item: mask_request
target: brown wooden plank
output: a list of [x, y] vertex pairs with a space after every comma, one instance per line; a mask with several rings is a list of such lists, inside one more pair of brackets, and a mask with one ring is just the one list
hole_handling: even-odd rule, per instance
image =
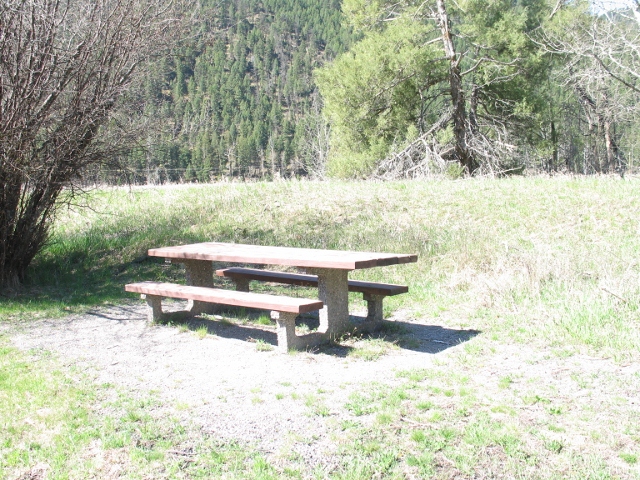
[[404, 263], [417, 262], [417, 255], [386, 253], [342, 251], [281, 247], [235, 244], [211, 242], [196, 244], [157, 248], [148, 250], [148, 255], [176, 259], [187, 259], [241, 263], [284, 265], [311, 268], [330, 268], [351, 270]]
[[408, 286], [393, 284], [386, 284], [374, 282], [367, 282], [355, 280], [349, 280], [349, 291], [356, 292], [373, 294], [377, 295], [392, 296], [409, 292], [408, 291]]
[[248, 268], [232, 267], [230, 268], [216, 270], [216, 275], [231, 278], [245, 278], [251, 280], [270, 282], [281, 283], [301, 286], [318, 287], [318, 279], [316, 275], [301, 274], [282, 272], [254, 269]]
[[205, 302], [286, 312], [299, 313], [305, 313], [321, 309], [324, 303], [319, 300], [262, 294], [250, 292], [243, 292], [205, 287], [188, 286], [168, 283], [146, 281], [125, 285], [125, 290], [129, 292], [166, 297], [196, 300]]
[[[216, 270], [216, 275], [232, 278], [245, 278], [250, 280], [265, 281], [303, 286], [317, 287], [318, 283], [317, 276], [313, 275], [290, 273], [235, 267]], [[348, 285], [349, 291], [353, 292], [366, 293], [378, 295], [392, 296], [408, 292], [408, 286], [373, 282], [369, 282], [354, 280], [349, 280]]]

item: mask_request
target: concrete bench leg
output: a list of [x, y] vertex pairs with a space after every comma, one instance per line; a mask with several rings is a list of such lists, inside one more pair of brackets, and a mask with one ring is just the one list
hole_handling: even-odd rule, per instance
[[249, 292], [249, 280], [245, 278], [234, 278], [232, 279], [235, 285], [237, 291], [245, 292]]
[[286, 312], [271, 311], [271, 318], [276, 321], [277, 325], [278, 351], [285, 353], [289, 350], [297, 348], [298, 342], [298, 338], [295, 333], [295, 320], [298, 314]]
[[162, 322], [164, 316], [161, 303], [162, 297], [154, 295], [148, 295], [142, 294], [141, 298], [145, 299], [148, 307], [147, 311], [148, 323]]
[[383, 319], [383, 302], [384, 296], [380, 295], [368, 294], [363, 294], [363, 298], [367, 303], [368, 310], [367, 321], [381, 322]]

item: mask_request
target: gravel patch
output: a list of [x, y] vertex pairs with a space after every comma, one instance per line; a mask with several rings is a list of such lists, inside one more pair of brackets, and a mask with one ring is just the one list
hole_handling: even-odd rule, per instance
[[[15, 326], [0, 325], [10, 336], [14, 345], [22, 349], [42, 349], [57, 352], [63, 359], [94, 373], [98, 383], [110, 383], [134, 392], [156, 392], [167, 407], [178, 406], [178, 415], [182, 412], [216, 438], [252, 443], [266, 453], [276, 453], [292, 447], [311, 465], [330, 454], [333, 445], [328, 430], [343, 414], [349, 395], [374, 381], [388, 384], [401, 383], [395, 374], [400, 370], [431, 367], [436, 353], [452, 347], [476, 333], [405, 321], [398, 322], [413, 338], [412, 348], [392, 349], [373, 362], [348, 357], [348, 347], [328, 347], [315, 352], [282, 354], [275, 351], [257, 351], [255, 339], [276, 345], [275, 328], [252, 325], [242, 326], [213, 321], [200, 321], [213, 333], [200, 339], [196, 333], [167, 325], [147, 325], [145, 305], [120, 305], [102, 308], [60, 319], [36, 320], [16, 330]], [[305, 401], [310, 396], [319, 399], [328, 410], [328, 415], [313, 415]], [[179, 301], [172, 308], [183, 308]]]
[[[352, 418], [345, 406], [351, 394], [367, 388], [373, 381], [392, 387], [407, 381], [396, 375], [401, 370], [439, 368], [462, 372], [469, 376], [468, 387], [477, 392], [479, 405], [503, 403], [516, 409], [520, 422], [537, 428], [548, 423], [550, 405], [560, 405], [564, 413], [556, 420], [567, 427], [562, 439], [580, 451], [585, 448], [583, 435], [592, 423], [610, 426], [614, 436], [616, 422], [640, 417], [640, 405], [637, 394], [640, 384], [640, 364], [620, 364], [611, 359], [596, 358], [581, 354], [565, 357], [550, 354], [550, 349], [532, 345], [499, 345], [498, 349], [471, 356], [464, 352], [464, 343], [481, 332], [437, 326], [413, 319], [396, 318], [396, 323], [412, 341], [370, 362], [349, 356], [349, 347], [339, 346], [291, 354], [257, 350], [256, 339], [276, 345], [275, 328], [256, 325], [230, 325], [225, 322], [201, 320], [211, 334], [201, 339], [196, 332], [169, 325], [147, 325], [145, 305], [129, 304], [102, 308], [60, 319], [35, 320], [26, 324], [0, 324], [0, 333], [6, 333], [17, 348], [54, 351], [68, 364], [77, 365], [96, 376], [96, 382], [113, 384], [134, 394], [154, 392], [171, 414], [188, 422], [193, 422], [215, 438], [249, 444], [269, 456], [295, 455], [311, 467], [319, 465], [330, 470], [337, 460], [335, 435], [342, 420]], [[314, 404], [326, 407], [322, 416], [313, 412]], [[504, 389], [504, 377], [509, 377], [511, 384]], [[601, 442], [610, 444], [618, 440], [612, 438]], [[184, 308], [177, 301], [172, 308]], [[469, 358], [474, 365], [465, 365]], [[536, 402], [537, 395], [545, 398]]]

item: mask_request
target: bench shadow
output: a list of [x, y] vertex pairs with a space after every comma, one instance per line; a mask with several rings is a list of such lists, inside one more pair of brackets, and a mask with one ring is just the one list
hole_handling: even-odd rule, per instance
[[[256, 344], [260, 343], [267, 344], [275, 349], [278, 345], [277, 334], [274, 328], [276, 323], [262, 325], [255, 322], [264, 317], [264, 311], [248, 311], [251, 309], [242, 309], [239, 314], [230, 309], [226, 309], [214, 315], [198, 315], [194, 316], [185, 311], [171, 312], [165, 314], [167, 319], [162, 324], [183, 325], [191, 331], [197, 332], [204, 328], [208, 334], [222, 338], [238, 340]], [[338, 357], [346, 357], [353, 348], [332, 342], [302, 350], [309, 353], [323, 353]], [[296, 319], [297, 334], [301, 336], [307, 334], [313, 334], [317, 329], [319, 323], [317, 318], [310, 317], [303, 315]]]
[[[345, 357], [356, 349], [348, 344], [363, 339], [379, 339], [404, 349], [427, 354], [436, 354], [471, 340], [482, 332], [474, 329], [457, 329], [411, 321], [402, 321], [384, 320], [375, 331], [347, 334], [342, 342], [331, 342], [307, 349], [308, 353]], [[195, 333], [204, 327], [207, 333], [221, 338], [232, 339], [253, 343], [262, 343], [270, 345], [275, 348], [277, 344], [277, 336], [273, 323], [263, 325], [257, 322], [265, 321], [265, 312], [261, 310], [230, 308], [220, 309], [216, 315], [202, 315], [194, 316], [183, 310], [166, 312], [166, 320], [163, 324], [184, 326]], [[94, 309], [87, 312], [91, 315], [114, 321], [123, 322], [134, 320], [139, 321], [147, 316], [141, 316], [137, 305], [111, 305], [109, 309]], [[298, 335], [315, 332], [319, 325], [318, 314], [311, 313], [299, 316], [296, 321]], [[364, 325], [365, 317], [352, 315], [350, 317], [354, 326]], [[181, 304], [174, 304], [174, 309], [179, 308]]]
[[118, 322], [125, 322], [134, 320], [138, 321], [142, 319], [146, 319], [146, 313], [141, 315], [139, 305], [131, 303], [132, 304], [112, 304], [106, 307], [103, 306], [96, 308], [87, 309], [86, 314], [95, 317]]
[[[395, 345], [402, 349], [428, 354], [436, 354], [471, 340], [482, 332], [474, 329], [457, 329], [415, 322], [395, 321], [386, 320], [381, 323], [377, 329], [370, 331], [358, 332], [357, 327], [365, 322], [365, 317], [350, 316], [355, 328], [352, 335], [347, 333], [340, 342], [332, 342], [308, 348], [307, 352], [315, 354], [324, 354], [339, 357], [346, 357], [355, 347], [348, 345], [350, 340], [365, 339], [380, 339]], [[184, 312], [176, 312], [173, 316], [169, 314], [167, 323], [184, 324], [189, 330], [196, 331], [206, 327], [206, 333], [220, 337], [256, 343], [262, 342], [277, 347], [277, 335], [273, 328], [274, 324], [268, 325], [254, 323], [265, 316], [263, 311], [242, 310], [238, 316], [233, 309], [225, 309], [215, 316], [207, 315], [191, 316]], [[299, 336], [318, 330], [319, 322], [317, 315], [301, 315], [295, 320]], [[241, 323], [233, 320], [237, 318], [242, 318]]]
[[191, 331], [197, 331], [203, 327], [206, 328], [208, 334], [228, 339], [232, 339], [250, 342], [254, 343], [260, 341], [269, 344], [273, 346], [277, 346], [277, 335], [275, 331], [268, 326], [262, 327], [253, 323], [234, 323], [233, 321], [225, 319], [221, 320], [216, 320], [200, 316], [196, 316], [185, 319], [185, 324]]

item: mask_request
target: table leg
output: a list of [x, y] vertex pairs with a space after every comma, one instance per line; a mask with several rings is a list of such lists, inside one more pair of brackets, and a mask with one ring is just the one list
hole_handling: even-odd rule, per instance
[[162, 302], [162, 297], [153, 295], [146, 295], [144, 294], [140, 296], [145, 299], [148, 307], [147, 311], [148, 319], [148, 323], [151, 324], [162, 321], [164, 314], [163, 315], [161, 300]]
[[[213, 288], [213, 271], [212, 262], [200, 260], [182, 260], [185, 266], [186, 276], [186, 285]], [[196, 315], [203, 313], [211, 314], [215, 312], [216, 306], [215, 304], [193, 300], [188, 300], [187, 309], [191, 314]]]
[[320, 324], [319, 331], [334, 336], [347, 332], [351, 327], [349, 318], [348, 301], [348, 270], [330, 269], [308, 269], [309, 272], [318, 276], [318, 281], [319, 299], [323, 301], [324, 306], [319, 312]]

